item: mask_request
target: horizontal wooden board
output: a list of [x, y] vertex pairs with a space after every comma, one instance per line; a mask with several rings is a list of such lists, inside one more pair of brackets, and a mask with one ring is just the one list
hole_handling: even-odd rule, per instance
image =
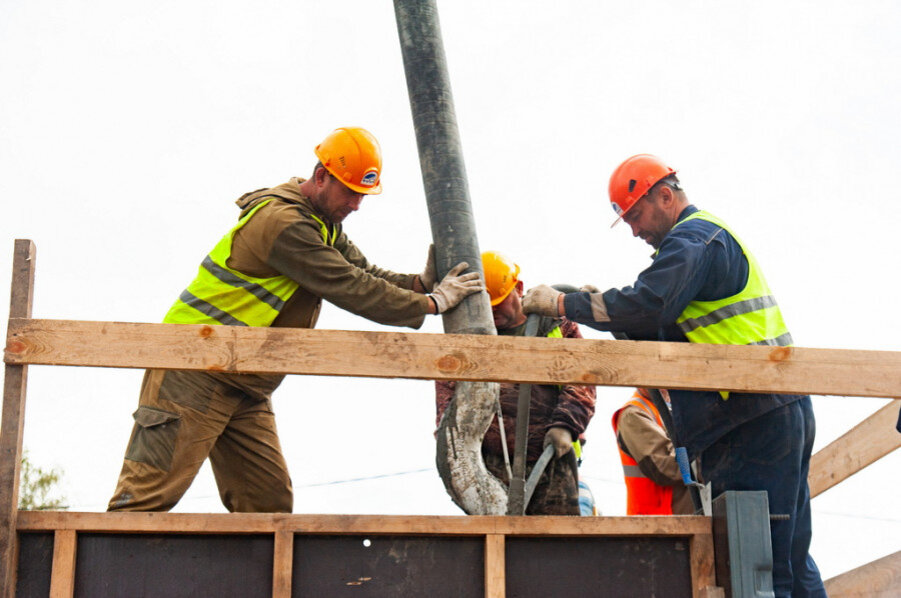
[[300, 534], [357, 534], [456, 535], [461, 536], [494, 534], [540, 536], [601, 535], [608, 536], [687, 536], [712, 534], [711, 519], [699, 516], [592, 517], [431, 516], [375, 515], [201, 514], [138, 512], [96, 513], [53, 511], [19, 511], [18, 532], [31, 532], [53, 530], [75, 530], [79, 532], [107, 532], [217, 534], [253, 534], [289, 531]]
[[414, 333], [99, 322], [56, 320], [10, 319], [5, 357], [8, 364], [26, 364], [202, 370], [238, 373], [270, 373], [424, 379], [475, 380], [555, 384], [566, 383], [682, 389], [695, 389], [901, 398], [901, 352], [750, 346], [728, 346], [703, 344]]

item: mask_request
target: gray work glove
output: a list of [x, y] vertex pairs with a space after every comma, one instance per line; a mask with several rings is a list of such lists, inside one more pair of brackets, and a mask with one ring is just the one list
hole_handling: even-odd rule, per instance
[[555, 449], [556, 458], [561, 458], [568, 452], [573, 449], [572, 443], [573, 441], [571, 432], [567, 428], [555, 426], [548, 429], [544, 439], [543, 446], [553, 445]]
[[437, 278], [435, 260], [435, 247], [433, 243], [429, 247], [427, 261], [423, 272], [418, 275], [420, 283], [424, 289], [426, 293], [431, 293], [434, 289]]
[[595, 293], [600, 293], [601, 291], [596, 286], [588, 284], [581, 286], [579, 289], [580, 292]]
[[558, 297], [562, 293], [546, 285], [540, 285], [529, 290], [525, 295], [522, 302], [523, 312], [527, 314], [534, 313], [544, 316], [555, 317], [559, 317], [557, 306], [558, 302]]
[[461, 262], [451, 269], [438, 285], [434, 289], [430, 295], [436, 303], [438, 314], [443, 313], [459, 304], [468, 295], [485, 290], [477, 272], [461, 274], [468, 266], [468, 262]]

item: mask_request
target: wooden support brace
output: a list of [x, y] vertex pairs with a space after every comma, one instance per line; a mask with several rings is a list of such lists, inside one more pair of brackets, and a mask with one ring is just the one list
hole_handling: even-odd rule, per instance
[[505, 598], [506, 581], [505, 574], [505, 536], [501, 534], [487, 534], [485, 537], [485, 598]]
[[51, 576], [50, 598], [74, 598], [76, 557], [76, 530], [56, 530], [54, 536], [54, 546]]
[[[27, 374], [27, 365], [6, 365], [5, 370], [4, 393], [0, 429], [0, 598], [10, 598], [15, 594], [18, 544], [16, 531], [17, 523], [19, 481], [22, 451]], [[10, 316], [17, 318], [31, 318], [34, 281], [35, 244], [28, 240], [15, 240], [10, 305]]]
[[893, 451], [901, 446], [901, 436], [895, 428], [901, 404], [901, 400], [893, 400], [849, 431], [812, 456], [808, 479], [811, 497], [815, 497]]
[[825, 588], [830, 598], [896, 598], [901, 587], [901, 551], [899, 551], [825, 581]]
[[274, 535], [273, 581], [273, 590], [272, 594], [273, 598], [290, 598], [292, 588], [294, 533], [287, 530], [277, 530]]

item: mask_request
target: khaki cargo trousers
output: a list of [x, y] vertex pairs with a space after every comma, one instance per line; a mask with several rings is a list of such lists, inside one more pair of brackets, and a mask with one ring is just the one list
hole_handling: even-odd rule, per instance
[[172, 508], [185, 493], [205, 460], [209, 457], [222, 502], [230, 512], [291, 512], [293, 507], [293, 490], [286, 463], [281, 450], [270, 400], [252, 396], [223, 381], [221, 376], [200, 372], [148, 370], [143, 379], [138, 410], [134, 414], [135, 423], [115, 492], [107, 507], [109, 511], [166, 511]]

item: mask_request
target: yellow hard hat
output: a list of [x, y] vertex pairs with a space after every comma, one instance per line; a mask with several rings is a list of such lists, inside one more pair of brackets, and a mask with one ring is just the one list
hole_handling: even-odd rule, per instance
[[380, 147], [374, 136], [365, 129], [358, 127], [343, 127], [335, 130], [324, 139], [314, 150], [316, 155], [325, 168], [351, 190], [364, 194], [377, 194], [381, 192], [380, 176], [382, 165], [382, 159]]
[[486, 251], [481, 256], [486, 287], [490, 297], [491, 306], [495, 306], [504, 301], [517, 284], [520, 267], [506, 256], [498, 252]]

